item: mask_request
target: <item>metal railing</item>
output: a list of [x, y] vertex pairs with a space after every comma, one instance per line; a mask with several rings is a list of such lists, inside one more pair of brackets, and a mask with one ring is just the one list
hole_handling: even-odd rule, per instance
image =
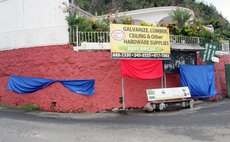
[[78, 28], [76, 27], [71, 27], [70, 30], [69, 35], [70, 43], [74, 43], [76, 46], [80, 46], [82, 42], [86, 42], [99, 43], [106, 43], [110, 42], [110, 33], [107, 31], [97, 32], [99, 31], [78, 31]]
[[[79, 45], [83, 42], [102, 42], [100, 43], [106, 42], [110, 42], [110, 33], [108, 32], [88, 32], [76, 31], [72, 33], [70, 39], [70, 43], [74, 43]], [[195, 44], [199, 45], [203, 40], [204, 42], [204, 38], [196, 37], [181, 36], [175, 35], [170, 35], [170, 41], [171, 43], [182, 44]]]
[[[110, 35], [109, 31], [100, 32], [94, 31], [78, 31], [77, 27], [75, 26], [71, 28], [70, 29], [69, 35], [70, 37], [70, 43], [72, 43], [76, 45], [76, 48], [84, 50], [86, 49], [89, 50], [92, 48], [93, 51], [95, 45], [96, 46], [97, 46], [99, 42], [100, 44], [104, 43], [109, 43], [110, 41]], [[204, 38], [198, 37], [185, 36], [177, 35], [170, 35], [170, 43], [173, 44], [181, 44], [200, 45], [204, 45], [204, 43], [208, 41]], [[229, 42], [227, 41], [225, 41], [220, 43], [220, 49], [218, 49], [225, 52], [229, 52]], [[101, 46], [101, 49], [101, 50], [108, 49], [111, 47], [106, 47], [106, 48]], [[95, 47], [97, 50], [100, 49], [100, 47]], [[87, 47], [86, 47], [87, 45], [86, 44], [90, 45]], [[105, 46], [110, 45], [108, 44]], [[94, 43], [94, 47], [93, 45]]]
[[228, 40], [222, 40], [221, 43], [220, 43], [222, 48], [221, 51], [228, 52], [229, 54], [229, 47], [230, 45]]
[[[110, 42], [110, 33], [107, 31], [103, 32], [91, 31], [78, 31], [77, 27], [72, 27], [71, 29], [70, 27], [70, 32], [69, 34], [70, 38], [70, 43], [74, 43], [76, 46], [80, 46], [82, 42], [87, 42], [92, 43], [90, 42], [97, 43], [106, 43]], [[170, 41], [171, 43], [182, 44], [195, 44], [199, 45], [204, 39], [205, 38], [195, 37], [184, 36], [176, 35], [170, 35]]]
[[174, 35], [170, 35], [170, 41], [171, 43], [182, 44], [189, 44], [198, 45], [204, 41], [206, 39], [199, 37], [192, 37], [188, 36]]

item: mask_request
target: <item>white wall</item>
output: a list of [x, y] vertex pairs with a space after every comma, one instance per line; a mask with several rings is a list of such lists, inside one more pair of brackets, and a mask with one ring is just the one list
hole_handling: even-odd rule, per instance
[[0, 50], [16, 48], [46, 45], [64, 44], [68, 43], [68, 37], [67, 24], [65, 20], [66, 13], [65, 13], [59, 8], [65, 0], [0, 0]]
[[[170, 14], [171, 13], [179, 7], [173, 6], [167, 6], [165, 7], [157, 7], [142, 9], [118, 13], [119, 16], [123, 16], [124, 15], [132, 17], [134, 19], [136, 19], [157, 25], [162, 19], [170, 17], [169, 13]], [[186, 8], [180, 7], [182, 8], [190, 11], [192, 15], [192, 19], [194, 16], [194, 12], [191, 10]]]

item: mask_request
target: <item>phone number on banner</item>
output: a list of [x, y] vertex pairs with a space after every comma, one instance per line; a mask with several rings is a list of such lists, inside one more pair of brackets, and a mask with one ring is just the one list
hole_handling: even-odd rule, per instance
[[170, 56], [170, 54], [158, 53], [127, 53], [113, 52], [112, 54], [112, 58], [118, 59], [119, 58], [169, 58]]

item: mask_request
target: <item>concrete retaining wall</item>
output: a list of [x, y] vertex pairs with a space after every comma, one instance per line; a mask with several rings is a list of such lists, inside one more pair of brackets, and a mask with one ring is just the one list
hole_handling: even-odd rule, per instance
[[[111, 59], [109, 51], [96, 51], [92, 52], [88, 51], [82, 52], [74, 52], [71, 45], [63, 45], [61, 46], [49, 46], [20, 49], [4, 51], [0, 51], [0, 98], [1, 104], [14, 105], [37, 104], [41, 109], [49, 111], [70, 112], [95, 112], [103, 110], [110, 110], [115, 107], [120, 108], [119, 98], [121, 95], [121, 84], [120, 65], [120, 61]], [[76, 94], [68, 90], [59, 83], [55, 83], [43, 89], [33, 93], [32, 94], [22, 95], [6, 90], [7, 83], [10, 75], [14, 75], [30, 77], [37, 77], [53, 79], [94, 79], [96, 80], [94, 96], [88, 96]], [[141, 108], [146, 104], [147, 100], [145, 89], [154, 88], [160, 88], [161, 84], [160, 79], [150, 80], [141, 80], [130, 78], [125, 78], [125, 86], [126, 108]], [[226, 95], [225, 82], [224, 64], [229, 63], [230, 59], [229, 57], [223, 57], [218, 65], [220, 73], [222, 88]], [[167, 74], [167, 87], [176, 87], [180, 86], [180, 79], [179, 74]]]

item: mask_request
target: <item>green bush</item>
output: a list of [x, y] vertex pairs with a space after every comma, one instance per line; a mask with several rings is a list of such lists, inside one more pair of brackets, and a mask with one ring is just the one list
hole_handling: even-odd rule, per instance
[[77, 12], [73, 11], [75, 12], [69, 12], [69, 14], [70, 15], [66, 16], [66, 18], [67, 23], [70, 27], [76, 24], [77, 23], [77, 19], [76, 18]]
[[25, 111], [30, 111], [39, 110], [39, 107], [37, 105], [33, 104], [28, 104], [23, 106], [22, 105], [22, 109]]
[[78, 31], [109, 31], [109, 30], [110, 23], [123, 24], [127, 24], [129, 25], [133, 24], [133, 21], [131, 17], [127, 16], [124, 15], [119, 17], [120, 16], [115, 15], [113, 18], [110, 14], [99, 19], [92, 18], [88, 18], [85, 16], [77, 16], [77, 12], [69, 12], [69, 14], [66, 18], [67, 24], [68, 22], [69, 27], [77, 26], [78, 27]]
[[[224, 34], [219, 34], [213, 33], [205, 29], [203, 25], [204, 25], [204, 21], [199, 20], [189, 21], [189, 24], [188, 21], [191, 15], [189, 11], [179, 8], [178, 9], [174, 11], [171, 15], [176, 22], [171, 24], [166, 25], [162, 25], [160, 26], [168, 27], [171, 35], [178, 35], [189, 36], [206, 38], [206, 39], [215, 41], [220, 40], [226, 38], [222, 35]], [[110, 25], [110, 23], [121, 24], [125, 24], [132, 25], [134, 22], [131, 17], [123, 15], [124, 16], [119, 16], [116, 14], [113, 18], [111, 14], [109, 14], [99, 19], [92, 18], [88, 18], [84, 16], [77, 16], [77, 12], [69, 12], [69, 16], [65, 17], [68, 23], [71, 28], [76, 26], [78, 27], [78, 31], [109, 31]], [[154, 25], [144, 22], [139, 23], [143, 26], [152, 26]], [[93, 34], [92, 36], [92, 41], [93, 43], [94, 39], [99, 40], [99, 37], [93, 37]], [[69, 36], [72, 38], [77, 38], [73, 36], [74, 32]], [[227, 35], [229, 33], [223, 33]], [[100, 39], [101, 42], [104, 39]], [[83, 40], [84, 42], [84, 39], [80, 39]]]

